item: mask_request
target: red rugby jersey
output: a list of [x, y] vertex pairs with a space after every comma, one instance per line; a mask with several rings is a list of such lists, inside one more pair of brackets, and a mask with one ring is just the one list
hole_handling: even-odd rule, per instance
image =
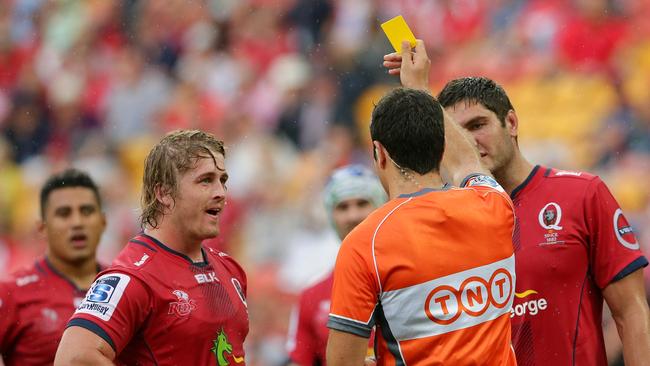
[[568, 365], [607, 366], [601, 323], [603, 303], [602, 291], [606, 286], [647, 265], [647, 261], [640, 251], [638, 243], [618, 204], [605, 185], [598, 177], [586, 173], [563, 171], [536, 166], [523, 184], [512, 192], [518, 224], [514, 236], [516, 271], [517, 277], [515, 299], [511, 312], [513, 341], [519, 366]]
[[246, 305], [246, 279], [243, 269], [230, 257], [213, 249], [203, 249], [204, 261], [196, 264], [188, 257], [169, 248], [155, 238], [142, 234], [132, 239], [119, 255], [110, 268], [100, 274], [67, 326], [81, 326], [93, 332], [107, 341], [114, 349], [117, 355], [117, 362], [128, 365], [141, 364], [172, 365], [245, 365], [243, 343], [248, 331], [248, 317]]
[[44, 365], [53, 363], [56, 351], [65, 326], [68, 320], [83, 299], [87, 290], [81, 289], [51, 266], [47, 259], [43, 257], [35, 262], [33, 266], [28, 269], [14, 273], [9, 279], [0, 284], [0, 349], [5, 365]]
[[298, 305], [293, 311], [291, 321], [287, 347], [291, 361], [301, 366], [326, 365], [326, 348], [329, 330], [326, 325], [327, 324], [331, 300], [331, 292], [333, 280], [333, 275], [331, 272], [326, 278], [303, 291], [300, 297]]
[[[302, 366], [326, 366], [326, 349], [329, 333], [327, 325], [331, 301], [331, 296], [333, 281], [333, 273], [330, 273], [327, 277], [306, 289], [301, 293], [298, 305], [293, 309], [290, 322], [287, 346], [289, 357], [292, 362]], [[374, 356], [374, 343], [375, 335], [373, 330], [370, 336], [368, 346], [367, 356]]]

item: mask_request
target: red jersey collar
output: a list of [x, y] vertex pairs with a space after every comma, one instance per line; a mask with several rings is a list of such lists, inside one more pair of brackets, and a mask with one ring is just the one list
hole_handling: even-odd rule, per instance
[[[36, 269], [42, 273], [46, 275], [52, 275], [69, 284], [74, 290], [85, 293], [89, 289], [82, 289], [78, 287], [75, 283], [62, 273], [54, 267], [48, 259], [47, 256], [43, 256], [43, 257], [37, 260], [35, 264]], [[104, 268], [97, 263], [97, 273], [101, 272]]]
[[157, 239], [142, 232], [137, 236], [130, 241], [137, 244], [144, 245], [150, 249], [157, 251], [157, 250], [153, 248], [160, 248], [164, 252], [171, 255], [176, 258], [179, 258], [188, 263], [194, 266], [203, 267], [209, 265], [208, 256], [203, 247], [201, 247], [201, 251], [203, 260], [199, 262], [195, 262], [190, 258], [186, 255], [175, 250], [170, 248]]
[[511, 192], [510, 196], [513, 200], [524, 192], [528, 191], [534, 188], [539, 182], [541, 178], [549, 175], [552, 169], [540, 165], [536, 165], [531, 171], [527, 178], [518, 186]]

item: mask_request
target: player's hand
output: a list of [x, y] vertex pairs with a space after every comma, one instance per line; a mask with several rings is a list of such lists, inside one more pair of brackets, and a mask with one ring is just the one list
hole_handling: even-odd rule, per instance
[[402, 42], [402, 53], [392, 53], [384, 56], [384, 61], [383, 65], [388, 69], [389, 74], [394, 75], [400, 75], [400, 80], [403, 86], [416, 89], [429, 90], [429, 72], [431, 63], [422, 40], [416, 40], [415, 51], [411, 51], [410, 45], [408, 41]]
[[364, 361], [364, 366], [376, 366], [377, 362], [375, 357], [368, 356], [370, 357], [366, 357]]

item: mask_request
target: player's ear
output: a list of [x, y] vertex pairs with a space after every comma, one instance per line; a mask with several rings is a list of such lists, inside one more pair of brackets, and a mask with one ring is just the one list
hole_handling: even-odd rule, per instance
[[517, 138], [518, 134], [518, 129], [519, 125], [518, 118], [514, 110], [509, 110], [506, 116], [505, 117], [505, 127], [508, 131], [510, 136], [514, 138]]
[[106, 215], [103, 211], [100, 210], [100, 213], [102, 225], [102, 234], [105, 229], [107, 224], [107, 220]]
[[162, 203], [164, 207], [169, 208], [170, 208], [174, 205], [174, 200], [171, 194], [170, 189], [159, 184], [155, 186], [154, 190], [156, 198], [156, 200]]
[[42, 218], [37, 221], [37, 230], [39, 234], [44, 235], [46, 234], [46, 229], [45, 231], [46, 225], [44, 219]]
[[384, 169], [386, 165], [387, 159], [387, 153], [385, 149], [382, 144], [378, 141], [373, 141], [373, 145], [374, 151], [373, 151], [375, 162], [376, 165], [378, 169]]

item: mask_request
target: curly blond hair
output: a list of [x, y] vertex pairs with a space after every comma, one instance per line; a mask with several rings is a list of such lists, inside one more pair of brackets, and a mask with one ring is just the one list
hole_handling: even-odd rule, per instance
[[145, 161], [141, 202], [142, 210], [140, 221], [142, 227], [158, 228], [159, 219], [164, 213], [164, 205], [156, 198], [156, 190], [159, 186], [164, 194], [170, 194], [173, 200], [177, 197], [180, 176], [195, 167], [198, 160], [202, 158], [208, 158], [215, 159], [215, 154], [222, 154], [225, 158], [225, 150], [223, 142], [210, 133], [197, 130], [178, 130], [169, 133], [157, 144], [150, 151]]

